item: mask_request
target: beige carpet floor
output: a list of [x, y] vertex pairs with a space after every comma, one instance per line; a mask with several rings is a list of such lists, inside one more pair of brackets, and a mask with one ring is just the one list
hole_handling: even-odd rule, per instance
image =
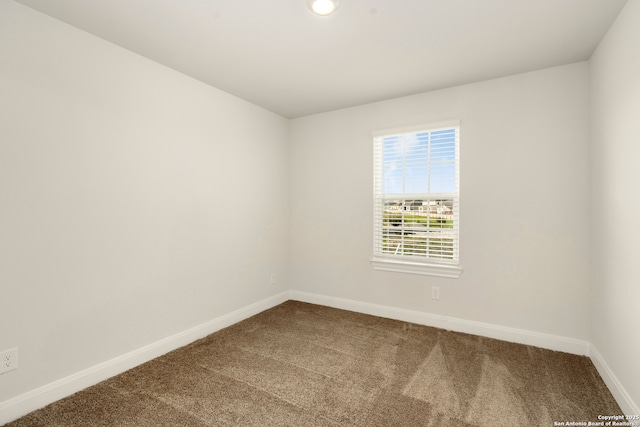
[[619, 408], [588, 358], [330, 308], [292, 301], [276, 307], [18, 419], [7, 426], [469, 426], [553, 426], [555, 421], [597, 421], [597, 416], [620, 414]]

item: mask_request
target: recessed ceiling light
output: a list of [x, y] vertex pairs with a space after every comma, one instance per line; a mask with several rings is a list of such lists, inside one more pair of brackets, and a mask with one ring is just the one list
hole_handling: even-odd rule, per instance
[[318, 15], [323, 16], [329, 15], [335, 11], [339, 5], [340, 1], [338, 0], [306, 0], [311, 10]]

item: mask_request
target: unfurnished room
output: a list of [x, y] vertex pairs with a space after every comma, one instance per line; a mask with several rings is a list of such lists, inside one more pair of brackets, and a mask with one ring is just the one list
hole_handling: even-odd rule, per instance
[[108, 0], [0, 0], [0, 426], [637, 426], [640, 421], [640, 0]]

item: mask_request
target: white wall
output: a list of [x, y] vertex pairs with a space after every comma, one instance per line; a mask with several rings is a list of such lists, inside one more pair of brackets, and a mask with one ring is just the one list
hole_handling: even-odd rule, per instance
[[591, 59], [591, 65], [592, 199], [593, 260], [592, 317], [592, 343], [628, 394], [626, 398], [640, 404], [640, 309], [640, 72], [640, 0], [629, 1]]
[[[0, 350], [19, 346], [21, 368], [0, 377], [0, 403], [288, 289], [592, 341], [631, 400], [640, 401], [636, 301], [640, 300], [637, 262], [639, 225], [637, 117], [640, 106], [639, 53], [640, 0], [631, 0], [590, 63], [576, 64], [296, 119], [287, 120], [8, 0], [0, 0]], [[375, 271], [370, 266], [372, 242], [372, 130], [446, 120], [461, 119], [462, 275], [458, 280]], [[441, 286], [441, 301], [430, 300], [430, 288]], [[278, 273], [278, 286], [268, 286], [270, 272]]]
[[[291, 202], [292, 212], [290, 285], [294, 290], [476, 321], [584, 340], [589, 339], [589, 326], [588, 113], [588, 63], [576, 64], [291, 120]], [[461, 119], [461, 278], [453, 279], [374, 271], [369, 262], [372, 255], [372, 130], [446, 120]], [[435, 302], [430, 296], [432, 286], [441, 286], [441, 300]]]
[[0, 1], [0, 350], [19, 347], [19, 369], [0, 376], [0, 402], [281, 292], [286, 285], [268, 286], [271, 271], [283, 278], [287, 254], [288, 176], [288, 120], [12, 2]]

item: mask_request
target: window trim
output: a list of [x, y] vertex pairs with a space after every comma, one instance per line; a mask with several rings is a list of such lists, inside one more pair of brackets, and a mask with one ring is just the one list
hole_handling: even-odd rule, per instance
[[439, 264], [432, 262], [410, 262], [405, 260], [387, 259], [380, 256], [375, 256], [370, 261], [374, 270], [424, 275], [451, 278], [459, 278], [462, 272], [462, 268], [457, 264]]
[[[377, 270], [452, 278], [458, 278], [462, 272], [460, 264], [460, 253], [455, 261], [441, 260], [430, 258], [420, 258], [379, 254], [375, 254], [376, 222], [376, 187], [375, 183], [377, 178], [376, 173], [380, 166], [376, 163], [380, 160], [374, 154], [374, 231], [374, 254], [370, 261], [373, 269]], [[375, 151], [375, 140], [382, 137], [435, 130], [441, 128], [457, 128], [456, 162], [458, 167], [457, 174], [457, 187], [458, 209], [460, 196], [459, 170], [460, 164], [460, 120], [455, 120], [439, 122], [372, 131]], [[458, 218], [458, 245], [460, 236], [459, 216]]]

